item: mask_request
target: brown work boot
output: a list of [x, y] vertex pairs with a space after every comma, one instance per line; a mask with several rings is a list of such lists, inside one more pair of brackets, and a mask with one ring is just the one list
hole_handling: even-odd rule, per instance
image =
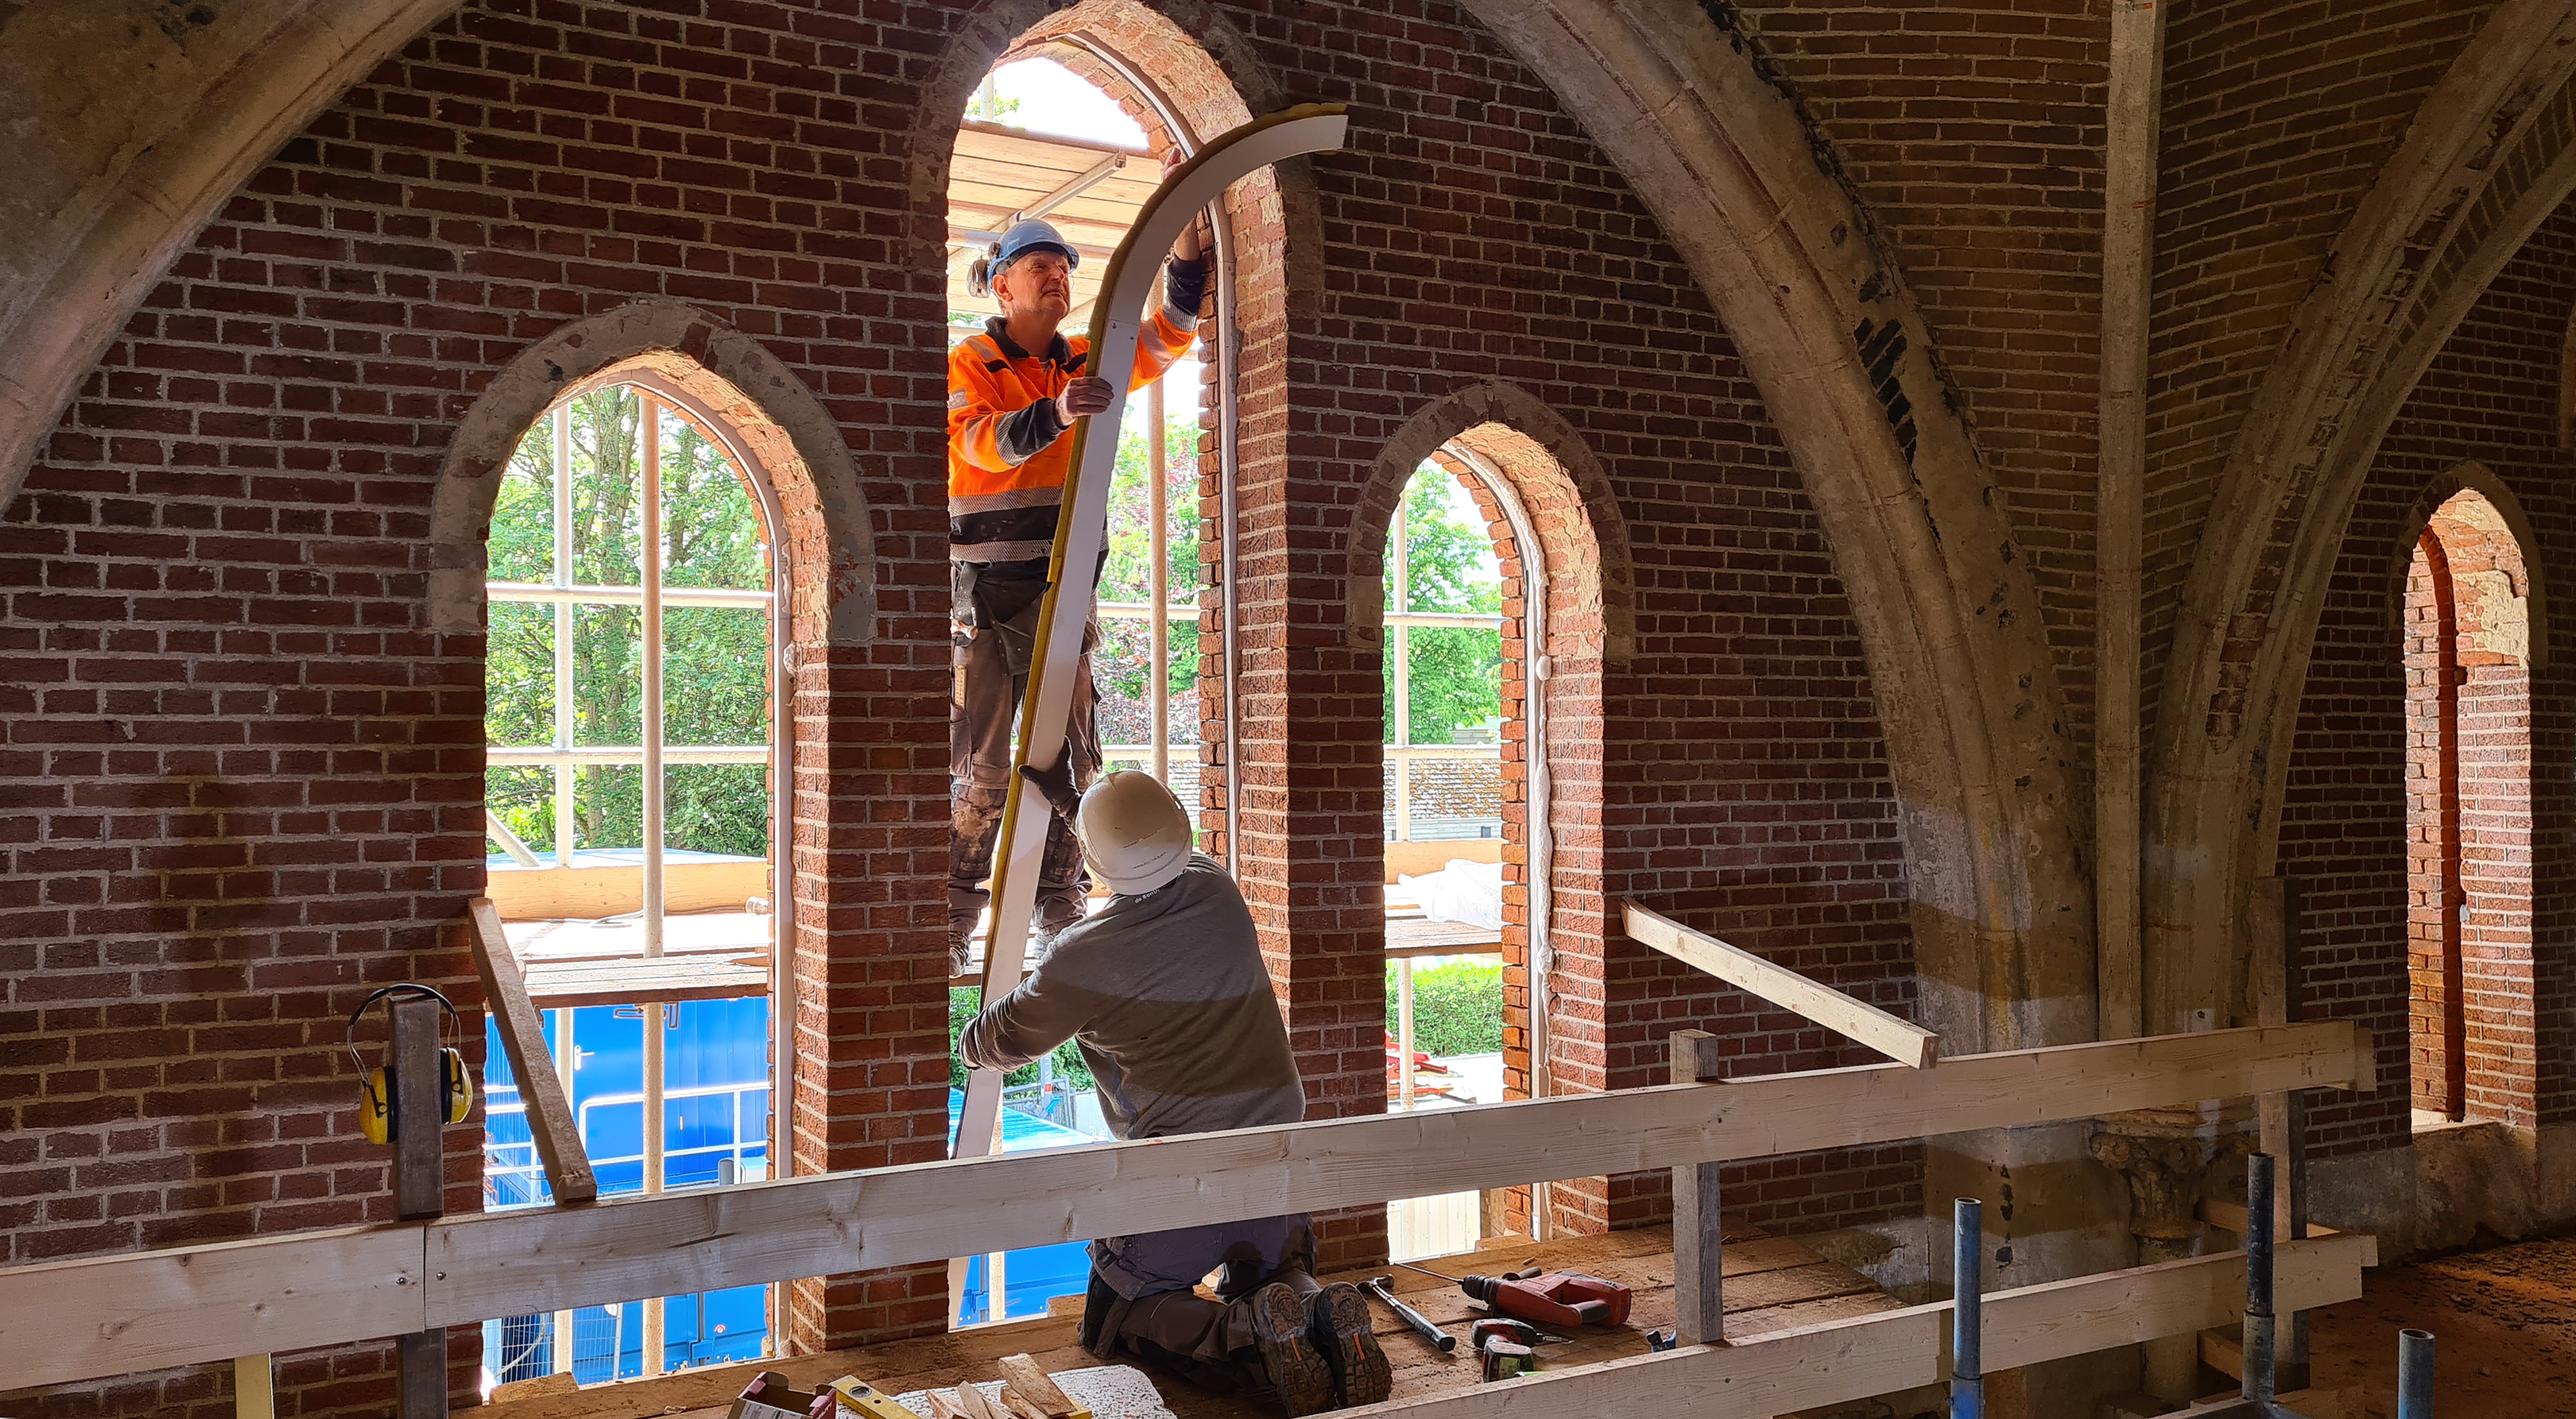
[[1349, 1283], [1332, 1283], [1309, 1298], [1311, 1333], [1331, 1370], [1340, 1407], [1354, 1407], [1385, 1402], [1391, 1391], [1391, 1365], [1374, 1336], [1372, 1315], [1362, 1294]]
[[1249, 1299], [1253, 1331], [1266, 1375], [1289, 1416], [1302, 1416], [1335, 1408], [1335, 1375], [1310, 1332], [1310, 1318], [1305, 1300], [1287, 1284], [1274, 1282], [1255, 1291]]

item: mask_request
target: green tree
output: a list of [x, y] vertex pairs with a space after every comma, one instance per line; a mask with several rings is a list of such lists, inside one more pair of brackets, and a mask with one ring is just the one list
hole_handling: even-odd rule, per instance
[[[1152, 565], [1150, 483], [1143, 399], [1132, 400], [1113, 470], [1107, 510], [1107, 553], [1099, 584], [1099, 600], [1107, 602], [1150, 602]], [[1164, 431], [1167, 595], [1175, 604], [1193, 601], [1201, 583], [1199, 425], [1194, 413], [1169, 417]], [[1101, 624], [1102, 643], [1094, 655], [1095, 681], [1104, 700], [1144, 701], [1150, 665], [1147, 622], [1107, 619]], [[1176, 616], [1169, 622], [1167, 691], [1188, 721], [1196, 721], [1195, 697], [1199, 668], [1199, 629], [1194, 618]]]
[[[1490, 534], [1471, 519], [1475, 510], [1450, 474], [1427, 462], [1408, 483], [1402, 508], [1406, 545], [1407, 595], [1399, 606], [1391, 567], [1386, 586], [1387, 610], [1498, 616], [1502, 608], [1500, 577]], [[1498, 630], [1475, 627], [1418, 627], [1410, 628], [1409, 741], [1416, 744], [1452, 744], [1461, 728], [1481, 725], [1501, 714], [1501, 636]], [[1385, 742], [1396, 743], [1395, 639], [1390, 635], [1385, 665]]]
[[[661, 420], [663, 581], [674, 587], [766, 589], [769, 579], [763, 522], [751, 491], [721, 445], [667, 409]], [[664, 614], [664, 741], [674, 745], [760, 744], [768, 738], [768, 612], [751, 608], [668, 607]], [[576, 584], [634, 586], [642, 569], [642, 400], [635, 390], [617, 385], [580, 397], [570, 406], [571, 578]], [[573, 742], [577, 745], [634, 745], [643, 733], [641, 610], [630, 605], [583, 605], [573, 611]], [[554, 613], [552, 607], [494, 602], [487, 641], [487, 736], [493, 744], [546, 744], [554, 736]], [[769, 832], [767, 768], [759, 764], [666, 768], [666, 840], [672, 847], [751, 856], [766, 855]], [[554, 577], [555, 423], [547, 418], [525, 436], [506, 470], [490, 534], [490, 575], [497, 581], [549, 582]], [[642, 776], [637, 766], [584, 765], [575, 775], [576, 848], [634, 847], [641, 844]], [[502, 768], [490, 771], [486, 799], [516, 834], [540, 850], [554, 848], [551, 770]]]

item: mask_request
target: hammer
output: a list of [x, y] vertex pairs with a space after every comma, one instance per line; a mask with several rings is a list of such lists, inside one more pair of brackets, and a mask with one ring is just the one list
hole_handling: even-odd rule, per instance
[[1444, 1354], [1454, 1353], [1458, 1339], [1431, 1322], [1415, 1309], [1395, 1298], [1389, 1289], [1394, 1278], [1389, 1274], [1366, 1279], [1362, 1284], [1380, 1300], [1396, 1312], [1417, 1335]]

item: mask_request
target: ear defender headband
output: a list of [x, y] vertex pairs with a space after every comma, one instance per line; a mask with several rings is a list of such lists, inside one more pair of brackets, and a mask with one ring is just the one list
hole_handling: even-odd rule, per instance
[[[401, 983], [374, 990], [349, 1016], [344, 1037], [353, 1061], [362, 1070], [361, 1131], [370, 1143], [387, 1144], [399, 1129], [395, 1065], [389, 1045], [384, 1064], [367, 1070], [354, 1042], [355, 1025], [380, 999], [433, 999], [443, 1008], [444, 1024], [455, 1024], [461, 1031], [461, 1018], [452, 1003], [436, 988], [412, 983]], [[473, 1087], [462, 1052], [444, 1044], [439, 1051], [439, 1096], [442, 1102], [441, 1121], [449, 1124], [465, 1122], [473, 1102]]]

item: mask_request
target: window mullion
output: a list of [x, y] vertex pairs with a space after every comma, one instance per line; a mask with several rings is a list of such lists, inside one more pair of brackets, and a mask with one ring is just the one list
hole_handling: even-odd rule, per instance
[[[572, 421], [569, 400], [555, 410], [553, 417], [554, 511], [552, 570], [556, 589], [572, 586], [573, 540], [572, 462], [570, 452]], [[555, 675], [553, 748], [566, 754], [573, 748], [575, 709], [574, 658], [575, 608], [568, 598], [553, 602]], [[555, 868], [572, 867], [577, 770], [568, 758], [554, 768]]]
[[1146, 437], [1149, 514], [1149, 702], [1151, 718], [1150, 742], [1154, 777], [1168, 787], [1170, 780], [1168, 706], [1169, 609], [1164, 380], [1158, 376], [1147, 388]]

